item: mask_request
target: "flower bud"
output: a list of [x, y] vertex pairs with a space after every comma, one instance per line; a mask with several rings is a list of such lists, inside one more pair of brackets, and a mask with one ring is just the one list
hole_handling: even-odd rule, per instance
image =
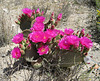
[[58, 24], [58, 19], [55, 23], [55, 26], [59, 25]]
[[51, 17], [54, 18], [54, 12], [52, 12]]
[[21, 21], [20, 17], [19, 19], [18, 17], [18, 21]]
[[26, 46], [27, 49], [31, 49], [31, 44], [27, 45], [29, 46]]
[[26, 41], [26, 44], [29, 44], [30, 42], [28, 38]]
[[25, 51], [24, 50], [20, 50], [21, 52], [21, 54], [25, 54]]
[[34, 16], [31, 16], [32, 19], [34, 19]]
[[59, 43], [59, 40], [56, 40], [57, 43]]
[[82, 37], [85, 35], [84, 30], [83, 28], [80, 33]]
[[21, 18], [20, 14], [19, 17], [20, 18]]
[[36, 11], [37, 14], [40, 13], [39, 7]]
[[24, 45], [23, 44], [21, 49], [24, 50], [26, 49]]
[[35, 9], [33, 9], [32, 12], [33, 16], [35, 13]]
[[44, 12], [43, 10], [41, 13], [41, 17], [44, 13]]
[[79, 38], [84, 36], [85, 35], [84, 30], [83, 28], [80, 33]]
[[51, 16], [50, 21], [53, 21], [53, 18]]
[[[24, 39], [23, 42], [24, 43], [26, 43], [26, 39]], [[26, 44], [24, 44], [24, 45], [25, 45]]]
[[18, 47], [23, 48], [23, 45], [21, 44], [18, 45], [20, 46]]
[[88, 34], [86, 36], [87, 38], [91, 38], [92, 36]]
[[80, 35], [79, 34], [79, 31], [77, 31], [76, 36]]
[[84, 29], [82, 29], [81, 32], [82, 34], [86, 34], [84, 32]]
[[55, 27], [55, 25], [53, 25], [52, 24], [51, 29], [54, 29]]
[[22, 14], [22, 17], [24, 17], [24, 14]]
[[20, 24], [20, 21], [15, 21], [16, 24]]
[[60, 21], [62, 17], [62, 13], [60, 13], [57, 18], [58, 21]]

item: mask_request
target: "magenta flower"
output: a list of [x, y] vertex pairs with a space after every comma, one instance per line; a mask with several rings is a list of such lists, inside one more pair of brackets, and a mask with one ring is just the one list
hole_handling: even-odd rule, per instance
[[43, 31], [44, 29], [44, 25], [45, 24], [36, 22], [32, 25], [34, 26], [29, 30], [34, 31]]
[[35, 31], [37, 32], [33, 32], [29, 34], [30, 41], [31, 39], [33, 43], [34, 41], [36, 43], [41, 42], [46, 43], [48, 39], [49, 39], [47, 34], [45, 32], [41, 31]]
[[37, 51], [39, 54], [40, 55], [48, 54], [49, 48], [46, 44], [45, 46], [43, 46], [37, 49], [39, 50]]
[[31, 17], [32, 13], [32, 10], [27, 8], [23, 8], [25, 9], [22, 9], [23, 13], [30, 17]]
[[17, 35], [13, 37], [12, 42], [16, 43], [14, 44], [18, 44], [23, 40], [24, 40], [23, 34], [21, 33], [17, 34], [15, 34]]
[[80, 39], [80, 43], [87, 48], [91, 48], [93, 46], [93, 42], [89, 39], [86, 37], [81, 37]]
[[79, 38], [78, 37], [74, 35], [69, 35], [71, 36], [67, 36], [67, 41], [69, 45], [74, 45], [75, 47], [79, 47]]
[[15, 48], [11, 51], [11, 53], [12, 57], [18, 59], [21, 57], [21, 52], [19, 48], [17, 47]]
[[60, 21], [62, 17], [62, 13], [60, 13], [57, 18], [58, 21]]
[[50, 37], [48, 38], [53, 38], [57, 36], [57, 35], [56, 31], [51, 29], [46, 29], [48, 30], [44, 32]]
[[40, 37], [42, 37], [41, 42], [46, 43], [47, 42], [49, 38], [48, 34], [46, 34], [45, 32], [41, 34], [43, 35]]
[[65, 36], [59, 41], [58, 46], [61, 48], [59, 49], [64, 49], [69, 50], [70, 46], [73, 45], [75, 47], [79, 47], [79, 38], [78, 37], [74, 35], [69, 35], [71, 36]]
[[45, 19], [45, 17], [41, 16], [40, 16], [36, 18], [36, 22], [41, 23], [43, 23]]
[[59, 41], [58, 45], [60, 49], [64, 49], [69, 50], [70, 49], [70, 45], [68, 43], [65, 38], [63, 38], [60, 40]]
[[64, 32], [61, 30], [54, 29], [57, 33], [58, 34], [62, 35], [63, 36], [64, 36]]
[[74, 30], [69, 28], [68, 30], [67, 28], [64, 30], [65, 34], [69, 35], [73, 35], [71, 34], [75, 31]]
[[37, 32], [33, 32], [29, 34], [29, 39], [33, 42], [37, 43], [42, 41], [42, 33], [44, 32], [40, 31], [35, 31]]

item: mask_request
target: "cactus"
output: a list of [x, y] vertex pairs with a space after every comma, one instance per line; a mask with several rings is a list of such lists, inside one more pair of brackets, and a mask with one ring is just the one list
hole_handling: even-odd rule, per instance
[[[39, 9], [35, 12], [34, 8], [33, 10], [26, 8], [22, 10], [23, 12], [22, 16], [19, 16], [18, 21], [15, 22], [20, 25], [20, 29], [21, 28], [23, 32], [22, 33], [17, 35], [12, 39], [15, 44], [16, 41], [18, 45], [19, 43], [19, 47], [21, 51], [21, 56], [16, 59], [23, 57], [22, 58], [26, 58], [26, 61], [31, 62], [31, 63], [34, 68], [38, 68], [42, 66], [42, 62], [45, 61], [46, 61], [50, 64], [55, 64], [60, 66], [61, 67], [70, 67], [76, 64], [81, 64], [79, 63], [83, 62], [83, 59], [87, 54], [89, 50], [92, 46], [92, 41], [88, 38], [90, 38], [90, 35], [89, 34], [85, 35], [84, 29], [81, 30], [81, 32], [74, 33], [74, 30], [65, 28], [65, 31], [59, 30], [56, 29], [56, 27], [61, 20], [62, 18], [62, 13], [59, 14], [57, 18], [58, 19], [54, 19], [54, 12], [52, 13], [48, 22], [46, 23], [44, 23], [45, 17], [43, 15], [43, 10], [41, 13]], [[12, 55], [13, 57], [16, 53], [16, 57], [17, 55], [16, 51], [13, 50]], [[38, 63], [38, 59], [40, 58], [42, 59], [41, 62]], [[19, 40], [20, 38], [20, 42]], [[16, 58], [15, 56], [14, 58]], [[20, 53], [19, 54], [20, 56]]]

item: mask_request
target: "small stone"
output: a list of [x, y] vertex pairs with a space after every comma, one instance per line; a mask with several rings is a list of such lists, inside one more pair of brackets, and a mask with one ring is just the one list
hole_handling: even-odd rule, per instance
[[7, 9], [3, 9], [4, 12], [8, 13], [8, 10]]

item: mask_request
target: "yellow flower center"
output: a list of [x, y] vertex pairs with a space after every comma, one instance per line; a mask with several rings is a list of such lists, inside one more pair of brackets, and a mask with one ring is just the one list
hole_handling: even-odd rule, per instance
[[44, 52], [45, 50], [45, 48], [42, 48], [41, 52]]
[[34, 36], [37, 38], [40, 36], [36, 35]]
[[44, 38], [45, 39], [46, 39], [45, 35]]

